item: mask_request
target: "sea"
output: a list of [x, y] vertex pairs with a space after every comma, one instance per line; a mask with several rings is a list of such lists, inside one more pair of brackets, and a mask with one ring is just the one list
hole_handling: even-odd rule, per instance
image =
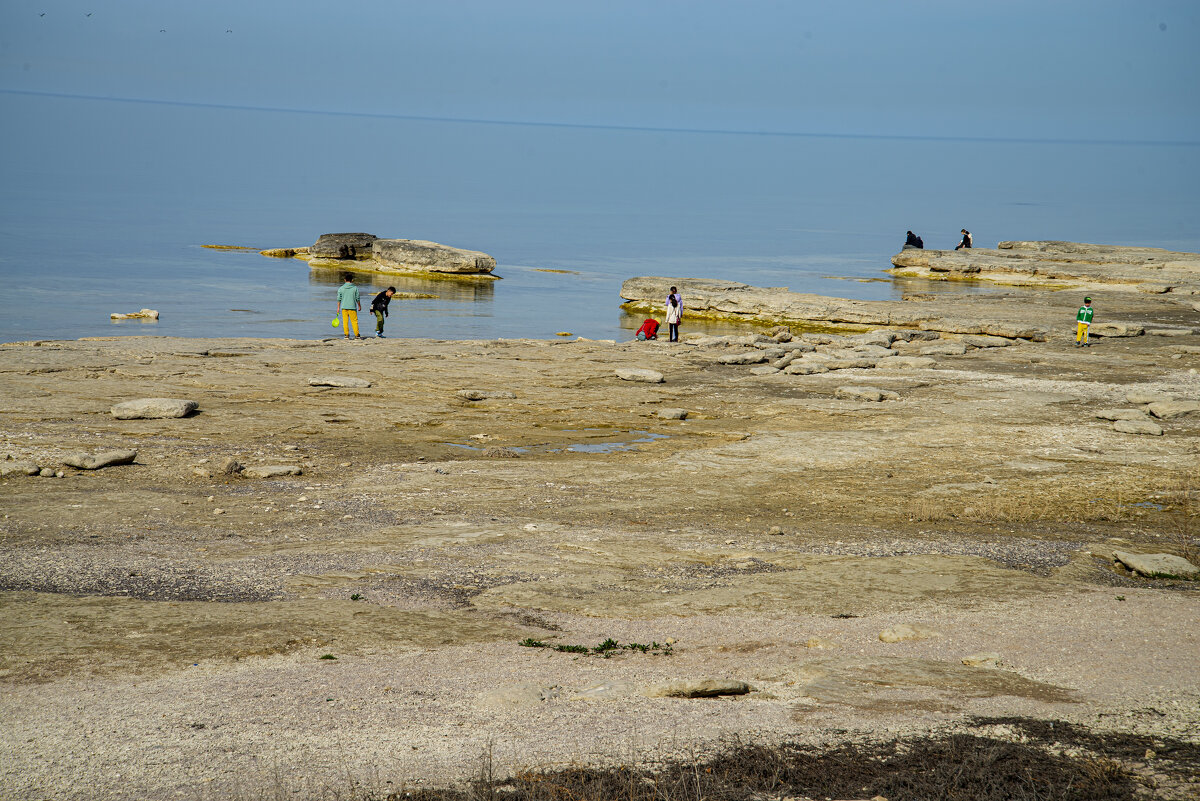
[[[339, 274], [296, 259], [263, 258], [259, 249], [310, 245], [324, 232], [366, 232], [381, 237], [431, 240], [494, 255], [498, 280], [361, 275], [364, 296], [390, 286], [419, 296], [393, 301], [387, 336], [447, 339], [552, 338], [561, 333], [598, 339], [629, 339], [642, 320], [621, 310], [621, 281], [641, 275], [721, 279], [849, 298], [896, 299], [914, 283], [891, 281], [885, 271], [911, 228], [932, 248], [952, 248], [966, 227], [980, 247], [1011, 239], [1056, 239], [1200, 251], [1200, 147], [1192, 143], [893, 136], [885, 130], [871, 133], [672, 130], [374, 116], [9, 93], [0, 98], [0, 155], [0, 342], [131, 335], [317, 338], [331, 336]], [[111, 321], [110, 313], [158, 309], [156, 322]], [[955, 283], [952, 291], [998, 291]], [[686, 317], [683, 330], [712, 326]]]

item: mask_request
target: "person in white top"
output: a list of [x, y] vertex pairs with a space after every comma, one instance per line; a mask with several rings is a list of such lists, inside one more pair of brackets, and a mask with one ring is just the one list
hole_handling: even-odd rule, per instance
[[668, 296], [668, 303], [666, 309], [666, 319], [669, 329], [669, 342], [677, 342], [679, 339], [679, 324], [682, 317], [682, 307], [678, 301], [676, 293]]

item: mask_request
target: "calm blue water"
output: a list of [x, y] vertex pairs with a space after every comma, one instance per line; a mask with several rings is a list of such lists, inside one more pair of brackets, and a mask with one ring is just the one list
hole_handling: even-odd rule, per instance
[[[983, 247], [1004, 239], [1065, 239], [1200, 250], [1200, 148], [1192, 146], [1096, 145], [691, 134], [429, 122], [7, 95], [0, 98], [0, 282], [7, 313], [0, 317], [0, 341], [124, 334], [320, 337], [330, 335], [337, 277], [296, 260], [267, 259], [253, 252], [207, 250], [203, 244], [273, 247], [311, 244], [323, 232], [364, 231], [383, 237], [427, 239], [493, 254], [501, 281], [436, 281], [367, 277], [372, 292], [390, 284], [439, 297], [393, 302], [389, 335], [452, 338], [549, 337], [561, 330], [593, 338], [627, 337], [637, 323], [620, 312], [620, 281], [635, 275], [715, 277], [868, 300], [899, 296], [895, 284], [852, 279], [879, 278], [910, 227], [932, 247], [951, 247], [965, 225]], [[158, 323], [111, 323], [109, 313], [146, 307], [162, 312]]]

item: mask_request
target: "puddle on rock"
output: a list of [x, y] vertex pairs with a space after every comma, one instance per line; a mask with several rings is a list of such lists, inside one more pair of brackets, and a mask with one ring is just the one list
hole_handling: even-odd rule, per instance
[[[584, 429], [563, 429], [560, 433], [570, 435], [567, 441], [548, 442], [523, 446], [507, 446], [509, 450], [521, 454], [586, 453], [606, 454], [628, 450], [634, 450], [641, 444], [654, 442], [671, 436], [644, 430], [615, 430], [604, 428], [586, 428]], [[486, 451], [484, 447], [459, 442], [445, 441], [440, 444], [453, 448], [475, 452]]]

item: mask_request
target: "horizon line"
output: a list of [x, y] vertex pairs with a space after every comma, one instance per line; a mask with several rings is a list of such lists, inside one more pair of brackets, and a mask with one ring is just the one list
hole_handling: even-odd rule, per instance
[[1200, 146], [1200, 140], [1153, 140], [967, 136], [903, 134], [887, 134], [776, 130], [732, 129], [549, 121], [419, 115], [383, 112], [331, 110], [143, 98], [0, 88], [0, 94], [53, 98], [186, 107], [217, 110], [245, 111], [427, 122], [518, 127], [535, 127], [622, 132], [827, 139], [847, 139], [984, 143], [1128, 146], [1150, 146], [1191, 147]]

